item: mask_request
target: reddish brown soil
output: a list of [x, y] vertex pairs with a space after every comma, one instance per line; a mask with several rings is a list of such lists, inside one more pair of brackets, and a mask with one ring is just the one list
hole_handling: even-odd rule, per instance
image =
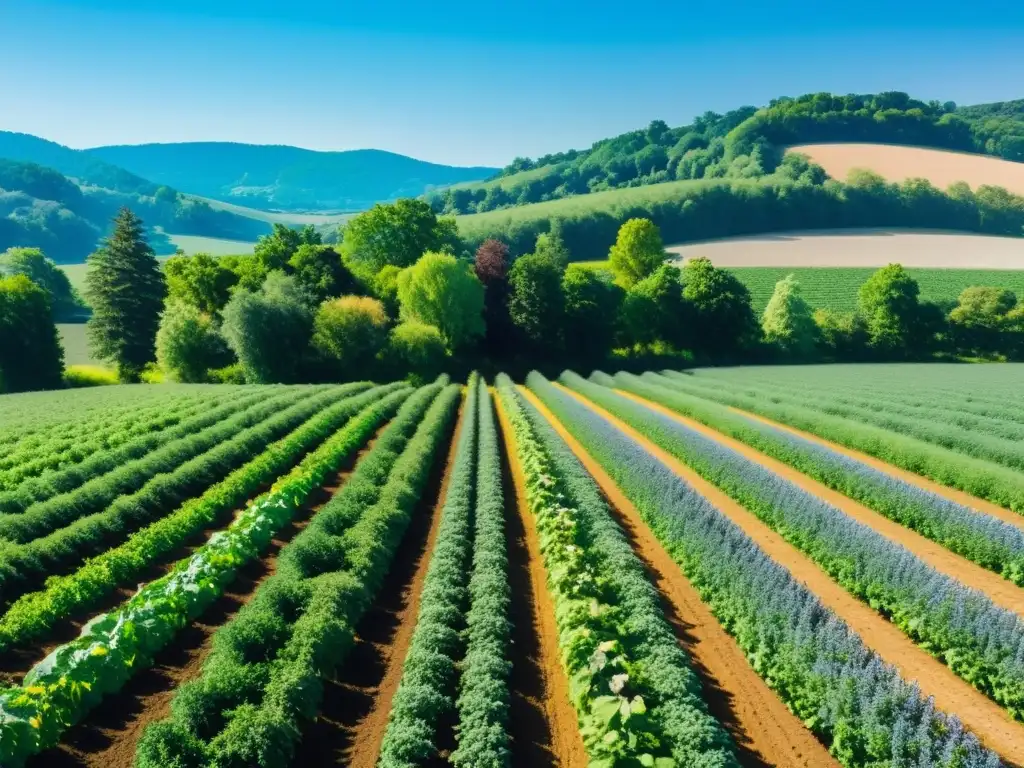
[[421, 502], [395, 555], [393, 563], [373, 605], [359, 622], [354, 645], [334, 680], [326, 681], [320, 716], [304, 735], [294, 764], [332, 765], [343, 764], [352, 768], [371, 768], [375, 766], [386, 730], [393, 696], [400, 682], [404, 663], [416, 624], [422, 590], [441, 517], [460, 431], [463, 427], [464, 402], [460, 405], [457, 430], [451, 441], [446, 461], [438, 461]]
[[661, 595], [663, 607], [680, 643], [690, 655], [692, 667], [701, 679], [704, 698], [712, 715], [728, 729], [737, 745], [740, 764], [750, 768], [773, 766], [839, 767], [834, 758], [749, 665], [742, 650], [721, 626], [687, 578], [641, 518], [637, 510], [611, 478], [546, 407], [529, 390], [522, 390], [565, 441], [600, 487], [614, 514]]
[[924, 695], [933, 697], [937, 708], [954, 715], [987, 746], [1015, 765], [1024, 764], [1024, 724], [1014, 721], [1009, 713], [958, 677], [946, 666], [913, 643], [901, 630], [839, 586], [810, 559], [723, 492], [703, 479], [687, 466], [601, 407], [563, 387], [563, 391], [589, 407], [631, 438], [685, 481], [741, 529], [770, 557], [788, 569], [794, 577], [814, 592], [824, 605], [837, 614], [874, 651], [886, 662], [896, 667], [905, 679], [916, 681]]
[[108, 698], [82, 722], [68, 731], [58, 746], [33, 758], [27, 765], [52, 768], [131, 768], [134, 762], [136, 745], [147, 725], [167, 717], [176, 687], [198, 676], [210, 651], [214, 632], [229, 621], [255, 594], [261, 584], [275, 572], [277, 559], [282, 548], [293, 539], [344, 484], [358, 459], [368, 451], [376, 440], [375, 435], [361, 450], [309, 497], [294, 519], [277, 534], [263, 557], [245, 565], [223, 595], [208, 608], [201, 618], [190, 625], [166, 648], [156, 656], [152, 667], [139, 671], [122, 691]]
[[[519, 681], [519, 670], [513, 669], [514, 708], [510, 725], [515, 739], [515, 748], [524, 752], [547, 752], [550, 756], [550, 763], [561, 768], [582, 768], [588, 761], [569, 693], [568, 681], [561, 663], [554, 604], [547, 589], [547, 576], [543, 563], [538, 537], [526, 497], [525, 477], [520, 463], [514, 433], [501, 405], [497, 408], [500, 427], [515, 491], [515, 514], [510, 516], [510, 531], [513, 537], [521, 536], [527, 555], [526, 569], [532, 596], [532, 633], [536, 641], [536, 654], [525, 672], [525, 680]], [[537, 722], [537, 706], [542, 707], [546, 729]], [[550, 747], [540, 742], [537, 735], [530, 736], [531, 731], [545, 738], [550, 735]], [[538, 671], [542, 685], [540, 691], [532, 690], [536, 684]], [[512, 567], [522, 577], [521, 560]], [[516, 718], [525, 716], [525, 721]]]
[[615, 390], [621, 395], [660, 413], [728, 447], [842, 511], [845, 514], [907, 549], [928, 565], [972, 588], [985, 593], [995, 604], [1024, 616], [1024, 590], [994, 573], [946, 549], [941, 545], [899, 524], [844, 495], [801, 473], [792, 467], [716, 430], [684, 416], [666, 407], [623, 390]]

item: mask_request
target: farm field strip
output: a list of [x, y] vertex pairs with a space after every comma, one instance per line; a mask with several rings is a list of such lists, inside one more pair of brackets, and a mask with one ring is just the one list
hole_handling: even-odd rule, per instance
[[1018, 658], [1017, 648], [1024, 647], [1024, 619], [994, 604], [990, 598], [931, 568], [904, 547], [897, 544], [716, 439], [580, 377], [568, 373], [562, 377], [573, 389], [648, 436], [649, 440], [692, 467], [701, 476], [724, 491], [805, 554], [849, 592], [881, 612], [912, 639], [943, 660], [957, 674], [1007, 709], [1013, 717], [1024, 720], [1024, 658]]
[[[113, 503], [80, 517], [48, 534], [23, 543], [8, 542], [0, 548], [0, 587], [5, 600], [11, 600], [45, 578], [75, 567], [86, 556], [100, 552], [122, 541], [134, 531], [159, 518], [165, 510], [195, 494], [202, 492], [266, 448], [269, 443], [281, 437], [315, 414], [344, 397], [341, 393], [327, 391], [305, 399], [274, 414], [264, 413], [264, 419], [247, 428], [230, 431], [222, 442], [183, 463], [172, 465], [144, 482], [134, 493], [119, 495], [100, 482], [99, 493]], [[58, 507], [51, 515], [66, 514], [63, 507]], [[55, 506], [47, 501], [44, 510]], [[59, 496], [53, 502], [64, 501]], [[83, 489], [92, 490], [88, 483]]]
[[[1002, 756], [1019, 763], [1024, 759], [1024, 726], [906, 638], [898, 629], [833, 582], [812, 561], [722, 492], [631, 427], [579, 395], [558, 387], [532, 373], [527, 385], [620, 486], [728, 632], [736, 638], [754, 669], [823, 741], [843, 766], [865, 766], [892, 759], [893, 750], [907, 748], [941, 765], [950, 764], [941, 756], [961, 753], [966, 764], [994, 766], [1000, 763], [960, 722]], [[922, 740], [910, 746], [901, 734], [922, 733]], [[956, 712], [958, 721], [943, 714]]]
[[671, 609], [671, 617], [679, 641], [695, 662], [711, 714], [727, 727], [735, 742], [742, 765], [777, 765], [813, 767], [839, 765], [826, 748], [749, 665], [743, 650], [722, 626], [683, 572], [645, 522], [638, 510], [607, 472], [531, 390], [521, 387], [517, 391], [562, 439], [565, 448], [582, 466], [598, 486], [612, 513], [633, 545], [665, 602]]
[[138, 668], [151, 664], [154, 655], [216, 600], [242, 565], [255, 559], [270, 545], [274, 535], [294, 517], [314, 489], [362, 445], [389, 410], [377, 404], [361, 412], [309, 454], [268, 492], [247, 506], [224, 531], [218, 533], [165, 576], [143, 586], [138, 593], [114, 612], [99, 615], [87, 623], [78, 639], [55, 650], [29, 671], [20, 687], [0, 691], [0, 708], [7, 714], [0, 723], [0, 756], [4, 765], [19, 766], [30, 756], [56, 744], [68, 726], [83, 719], [104, 697], [119, 690]]
[[826, 414], [797, 404], [781, 404], [734, 395], [722, 388], [693, 387], [679, 375], [671, 377], [673, 388], [762, 416], [811, 433], [844, 446], [861, 451], [883, 461], [1015, 511], [1024, 513], [1024, 476], [1006, 467], [985, 460], [973, 458], [921, 440], [877, 427]]
[[0, 652], [25, 644], [44, 634], [56, 624], [94, 608], [119, 587], [127, 586], [148, 570], [161, 565], [192, 538], [240, 507], [263, 487], [290, 468], [350, 418], [365, 408], [378, 408], [385, 415], [396, 409], [408, 395], [409, 389], [388, 384], [348, 398], [313, 415], [289, 434], [272, 444], [197, 497], [190, 499], [177, 509], [131, 535], [125, 542], [91, 558], [75, 572], [62, 576], [50, 575], [41, 591], [27, 593], [14, 602], [0, 618]]
[[280, 553], [275, 573], [261, 585], [252, 601], [214, 634], [213, 651], [204, 661], [201, 676], [177, 690], [169, 719], [150, 725], [139, 742], [135, 764], [140, 768], [166, 767], [169, 760], [186, 760], [197, 765], [219, 764], [258, 765], [258, 755], [294, 755], [305, 732], [317, 715], [325, 690], [316, 678], [330, 678], [352, 649], [358, 619], [372, 604], [439, 454], [448, 440], [459, 397], [459, 386], [435, 384], [420, 389], [406, 401], [339, 491]]
[[[640, 378], [621, 372], [614, 377], [592, 376], [592, 381], [614, 388], [626, 397], [643, 398], [644, 403], [674, 417], [686, 417], [770, 456], [848, 497], [860, 501], [875, 511], [1020, 586], [1024, 585], [1024, 517], [997, 507], [998, 515], [960, 504], [917, 483], [909, 483], [887, 470], [835, 450], [829, 446], [722, 405], [659, 386], [655, 376]], [[889, 521], [872, 521], [869, 525], [877, 530], [885, 529]], [[1012, 607], [1020, 614], [1022, 607]]]
[[647, 579], [641, 564], [583, 468], [548, 446], [561, 440], [539, 417], [532, 421], [509, 379], [501, 374], [496, 381], [501, 405], [511, 427], [525, 478], [527, 498], [536, 524], [559, 632], [562, 656], [585, 747], [591, 761], [632, 761], [653, 766], [659, 758], [672, 758], [678, 766], [706, 762], [721, 766], [737, 765], [732, 744], [723, 726], [709, 714], [698, 680], [662, 612], [655, 589]]

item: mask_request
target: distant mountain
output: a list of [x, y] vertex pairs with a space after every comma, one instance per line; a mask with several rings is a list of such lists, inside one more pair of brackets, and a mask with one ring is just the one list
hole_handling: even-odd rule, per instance
[[377, 202], [418, 196], [432, 188], [488, 178], [498, 171], [494, 167], [458, 167], [435, 164], [380, 150], [322, 152], [281, 145], [257, 145], [221, 142], [109, 146], [86, 150], [90, 156], [122, 168], [157, 183], [171, 186], [184, 192], [249, 207], [293, 211], [338, 211], [363, 209]]

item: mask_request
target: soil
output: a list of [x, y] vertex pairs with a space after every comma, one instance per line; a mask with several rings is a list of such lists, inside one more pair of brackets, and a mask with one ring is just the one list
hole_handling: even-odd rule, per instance
[[984, 593], [997, 605], [1024, 616], [1024, 590], [991, 571], [984, 568], [842, 494], [807, 476], [790, 466], [714, 429], [682, 415], [664, 406], [618, 388], [617, 393], [659, 413], [730, 448], [820, 499], [842, 511], [846, 515], [905, 548], [931, 567], [969, 587]]
[[156, 656], [153, 666], [139, 671], [120, 692], [109, 697], [82, 722], [68, 730], [58, 746], [33, 758], [27, 765], [50, 768], [132, 768], [138, 740], [147, 726], [168, 716], [172, 699], [178, 686], [198, 676], [212, 647], [212, 638], [217, 629], [227, 623], [255, 594], [261, 584], [275, 572], [277, 559], [282, 548], [295, 537], [344, 484], [356, 463], [372, 446], [376, 439], [376, 435], [310, 496], [292, 521], [276, 534], [264, 556], [243, 566], [222, 596], [207, 609], [202, 616], [183, 630], [173, 642]]
[[345, 765], [351, 768], [374, 768], [387, 727], [392, 698], [400, 683], [405, 660], [417, 621], [422, 591], [440, 521], [461, 430], [465, 401], [460, 404], [456, 429], [445, 462], [438, 461], [421, 502], [395, 554], [393, 563], [373, 604], [359, 622], [353, 647], [334, 680], [324, 680], [325, 690], [320, 715], [304, 734], [294, 764]]
[[1003, 522], [1024, 530], [1024, 516], [993, 503], [959, 490], [942, 485], [922, 476], [895, 466], [870, 455], [827, 440], [816, 435], [738, 408], [729, 407], [733, 412], [801, 437], [868, 465], [878, 470], [972, 510], [983, 513], [996, 518]]
[[[514, 639], [518, 640], [527, 626], [523, 620], [529, 621], [532, 637], [529, 648], [515, 648], [513, 658], [528, 653], [527, 665], [521, 669], [513, 668], [511, 684], [513, 699], [509, 728], [513, 738], [516, 765], [535, 765], [526, 756], [539, 754], [546, 759], [538, 765], [553, 765], [562, 768], [583, 768], [588, 762], [575, 711], [572, 707], [568, 683], [560, 658], [559, 639], [553, 602], [547, 588], [547, 576], [543, 563], [538, 536], [526, 497], [526, 485], [511, 424], [498, 400], [499, 425], [515, 495], [514, 507], [508, 518], [509, 534], [512, 539], [512, 575], [514, 588], [523, 584], [524, 577], [528, 577], [529, 595], [515, 594], [521, 601], [515, 608], [518, 619]], [[543, 724], [538, 720], [542, 708]], [[532, 615], [524, 617], [528, 607]]]
[[636, 509], [611, 478], [536, 396], [526, 390], [521, 390], [551, 424], [595, 480], [636, 553], [644, 564], [651, 582], [658, 588], [665, 613], [702, 684], [703, 696], [712, 715], [728, 729], [736, 744], [739, 763], [746, 768], [773, 766], [839, 767], [837, 761], [749, 665], [742, 650], [722, 627], [682, 571], [644, 522]]
[[768, 556], [789, 570], [793, 577], [805, 585], [858, 635], [865, 644], [886, 662], [896, 667], [904, 679], [917, 682], [922, 694], [933, 698], [937, 708], [954, 715], [987, 746], [1013, 765], [1024, 765], [1024, 724], [1014, 721], [1008, 712], [958, 677], [947, 667], [915, 644], [897, 627], [839, 586], [809, 558], [716, 487], [707, 482], [687, 466], [610, 413], [574, 392], [556, 384], [562, 390], [599, 414], [673, 471], [747, 534]]

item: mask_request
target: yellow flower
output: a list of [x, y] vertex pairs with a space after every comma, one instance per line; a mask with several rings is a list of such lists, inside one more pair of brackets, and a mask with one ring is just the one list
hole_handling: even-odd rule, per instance
[[45, 686], [34, 685], [33, 686], [29, 686], [25, 689], [27, 693], [36, 694], [41, 694], [45, 693]]
[[97, 645], [92, 650], [90, 655], [95, 656], [102, 656], [107, 654], [108, 652], [107, 648]]
[[41, 721], [38, 716], [34, 716], [29, 719], [30, 726], [38, 730], [41, 726]]

